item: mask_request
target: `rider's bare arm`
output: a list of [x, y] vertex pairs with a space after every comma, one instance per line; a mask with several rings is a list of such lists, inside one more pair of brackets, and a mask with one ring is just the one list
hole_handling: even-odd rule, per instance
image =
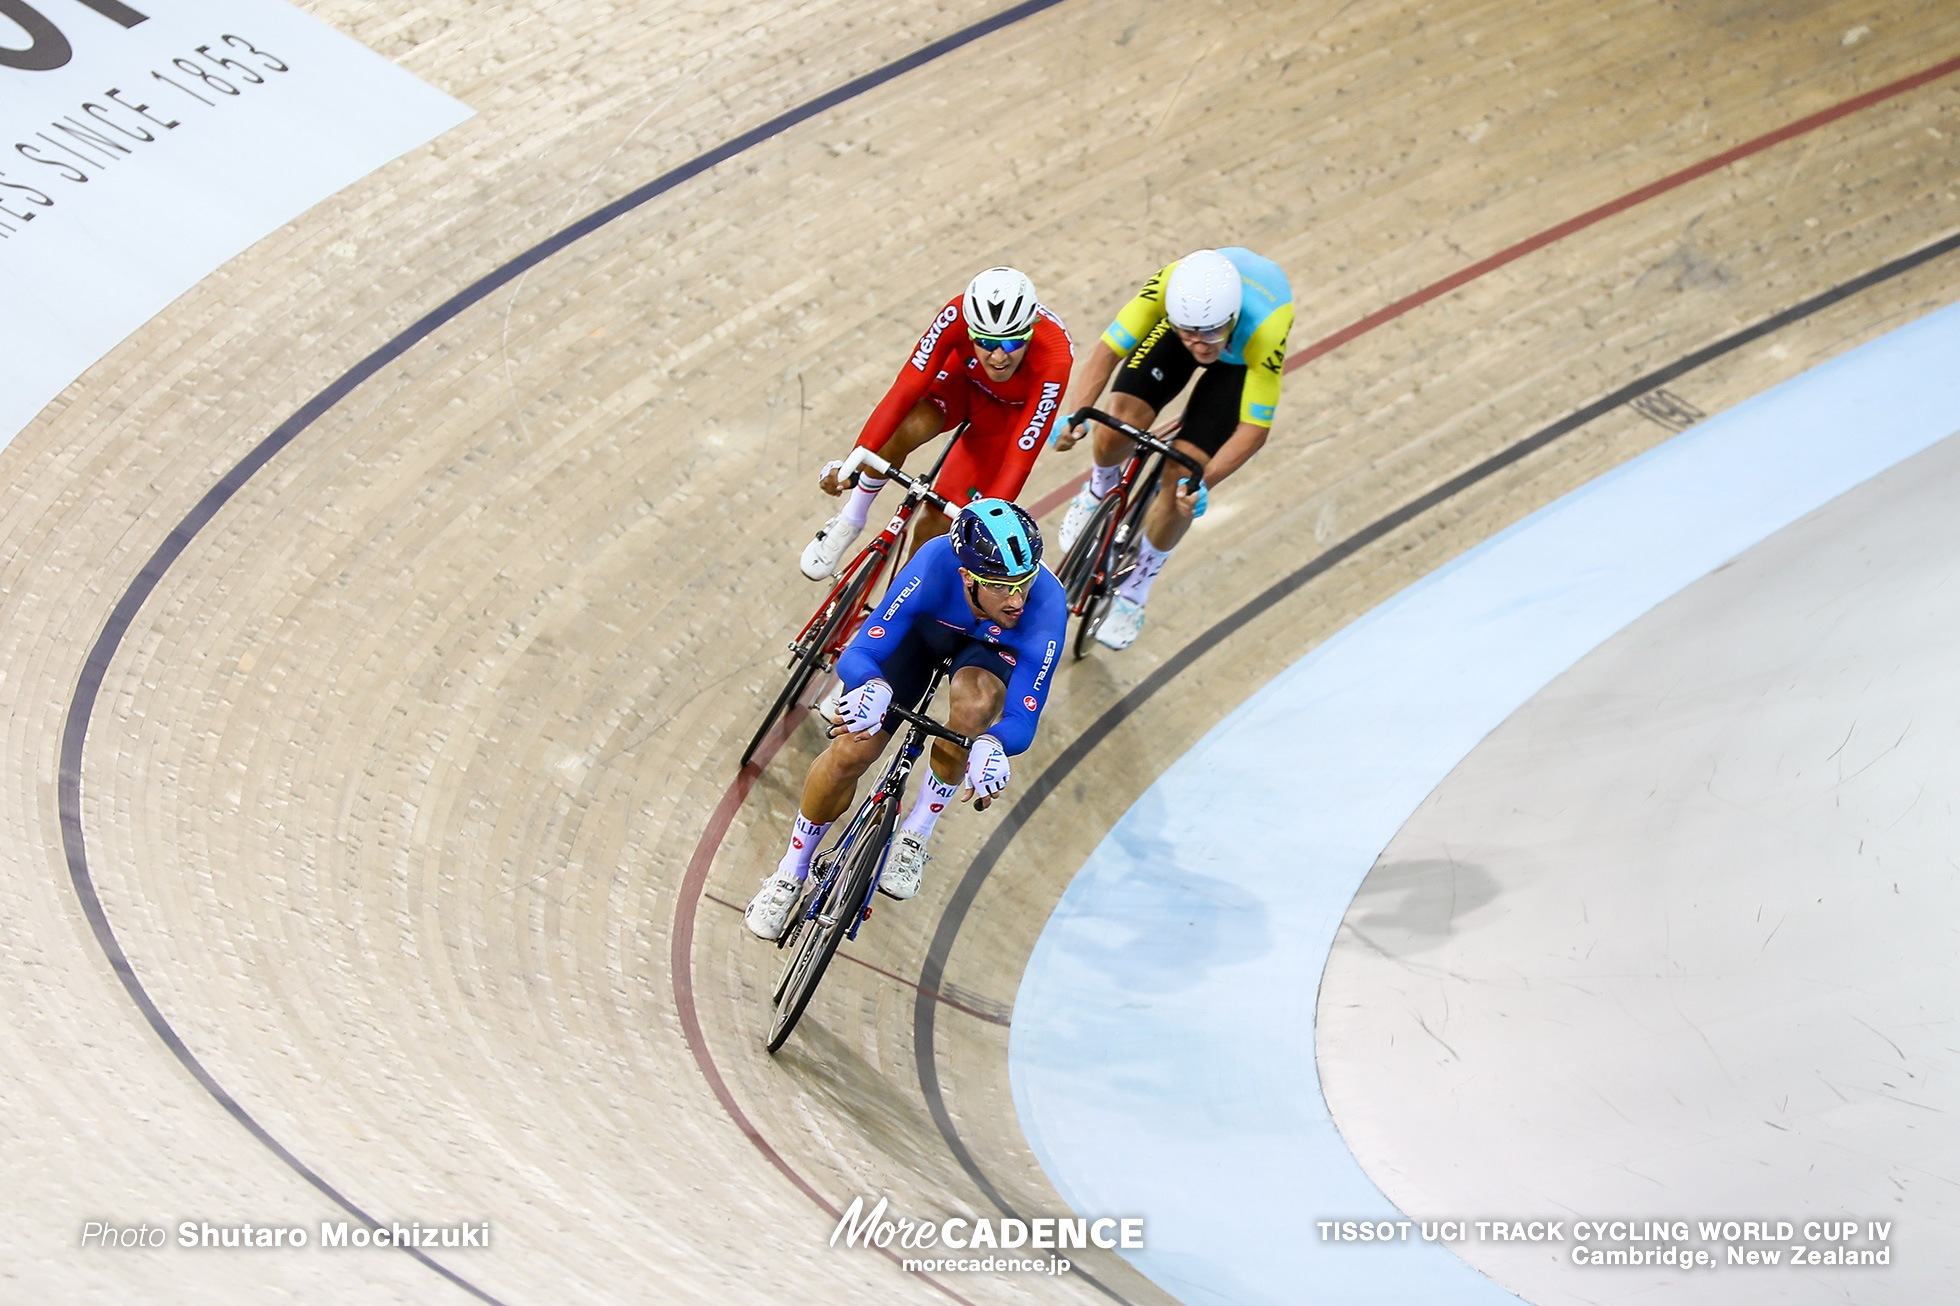
[[1270, 433], [1269, 426], [1242, 421], [1206, 465], [1204, 480], [1207, 485], [1218, 485], [1247, 462], [1266, 442]]
[[[1124, 355], [1118, 352], [1104, 340], [1098, 340], [1099, 347], [1092, 347], [1077, 374], [1073, 395], [1064, 408], [1064, 414], [1072, 414], [1097, 403]], [[1064, 451], [1072, 447], [1088, 432], [1087, 424], [1071, 428], [1058, 419], [1056, 430], [1055, 448]]]
[[937, 371], [954, 355], [958, 346], [967, 340], [960, 324], [959, 300], [957, 296], [936, 315], [907, 357], [887, 393], [868, 418], [855, 443], [875, 451], [880, 450], [923, 396]]

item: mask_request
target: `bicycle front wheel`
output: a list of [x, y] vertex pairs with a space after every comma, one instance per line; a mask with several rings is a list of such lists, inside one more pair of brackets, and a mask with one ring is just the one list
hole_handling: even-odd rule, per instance
[[1074, 657], [1079, 660], [1087, 654], [1097, 632], [1113, 607], [1117, 590], [1135, 567], [1141, 550], [1144, 519], [1157, 487], [1154, 475], [1124, 513], [1121, 526], [1112, 532], [1100, 555], [1099, 564], [1089, 580], [1073, 647]]
[[765, 1046], [772, 1053], [780, 1049], [797, 1024], [842, 941], [863, 912], [897, 820], [897, 800], [881, 793], [868, 801], [874, 805], [861, 824], [861, 832], [845, 855], [828, 900], [819, 905], [815, 918], [804, 922], [791, 960], [778, 986], [779, 996]]
[[747, 766], [767, 736], [783, 716], [794, 710], [813, 679], [833, 666], [841, 634], [846, 633], [880, 568], [866, 566], [836, 588], [820, 611], [822, 618], [815, 633], [804, 643], [797, 646], [791, 661], [787, 680], [741, 755], [739, 766]]
[[1121, 496], [1113, 492], [1104, 497], [1087, 524], [1066, 554], [1056, 575], [1062, 581], [1070, 610], [1079, 610], [1096, 574], [1096, 562], [1101, 558], [1122, 507]]

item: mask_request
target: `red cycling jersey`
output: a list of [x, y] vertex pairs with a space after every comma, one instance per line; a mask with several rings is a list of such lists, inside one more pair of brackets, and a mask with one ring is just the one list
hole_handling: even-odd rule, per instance
[[878, 453], [911, 410], [923, 399], [940, 409], [943, 431], [964, 420], [969, 426], [943, 467], [934, 488], [956, 504], [985, 496], [1012, 499], [1018, 494], [1061, 407], [1073, 360], [1072, 341], [1059, 319], [1042, 307], [1022, 365], [1003, 383], [990, 382], [974, 352], [961, 309], [961, 298], [955, 297], [934, 317], [888, 392], [867, 421], [856, 443]]

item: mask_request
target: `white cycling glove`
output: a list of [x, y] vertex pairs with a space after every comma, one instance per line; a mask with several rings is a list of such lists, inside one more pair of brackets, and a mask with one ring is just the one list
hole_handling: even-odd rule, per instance
[[965, 776], [966, 785], [977, 799], [990, 799], [1006, 787], [1012, 775], [1007, 754], [997, 740], [989, 735], [983, 735], [976, 739], [969, 754]]
[[839, 719], [850, 734], [860, 734], [880, 727], [891, 705], [893, 688], [883, 679], [875, 678], [843, 695], [838, 704]]

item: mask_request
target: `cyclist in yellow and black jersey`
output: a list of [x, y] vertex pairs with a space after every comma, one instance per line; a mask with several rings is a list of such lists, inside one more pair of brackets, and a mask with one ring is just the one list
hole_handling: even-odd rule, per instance
[[[1127, 648], [1139, 633], [1150, 588], [1172, 549], [1208, 504], [1209, 489], [1241, 467], [1264, 444], [1274, 419], [1294, 309], [1289, 283], [1278, 265], [1244, 248], [1198, 251], [1161, 269], [1123, 309], [1078, 370], [1074, 393], [1053, 440], [1058, 449], [1069, 449], [1082, 436], [1085, 424], [1073, 414], [1094, 405], [1115, 374], [1114, 393], [1104, 408], [1112, 417], [1146, 429], [1200, 368], [1204, 369], [1186, 406], [1174, 445], [1206, 468], [1198, 486], [1184, 484], [1184, 468], [1167, 462], [1162, 490], [1146, 514], [1140, 557], [1096, 636], [1112, 649]], [[1116, 483], [1133, 444], [1112, 429], [1095, 424], [1090, 480], [1071, 503], [1060, 533], [1065, 552]]]

